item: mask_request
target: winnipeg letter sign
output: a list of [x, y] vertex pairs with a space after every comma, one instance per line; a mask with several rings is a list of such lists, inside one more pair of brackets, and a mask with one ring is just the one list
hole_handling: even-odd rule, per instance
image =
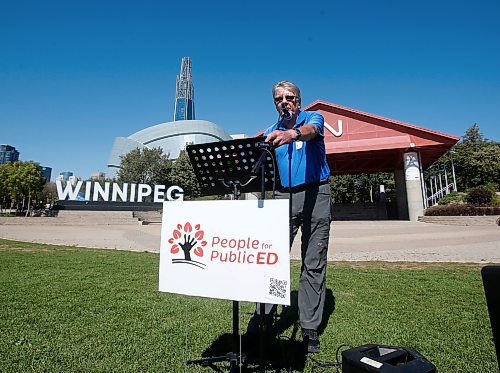
[[183, 200], [183, 189], [178, 186], [171, 186], [167, 188], [165, 185], [156, 185], [152, 186], [145, 184], [124, 183], [122, 184], [106, 182], [102, 185], [97, 182], [93, 182], [89, 181], [85, 182], [85, 191], [81, 192], [83, 181], [78, 181], [74, 186], [69, 182], [64, 185], [60, 180], [56, 180], [56, 184], [59, 200], [88, 201], [106, 201], [116, 202], [120, 201], [125, 202], [143, 202], [145, 197], [153, 196], [153, 202], [159, 202], [179, 200]]

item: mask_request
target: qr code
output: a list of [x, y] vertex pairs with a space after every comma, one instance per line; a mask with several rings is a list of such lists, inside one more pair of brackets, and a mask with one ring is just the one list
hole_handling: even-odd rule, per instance
[[287, 284], [287, 280], [279, 280], [274, 278], [270, 278], [269, 289], [269, 294], [273, 296], [281, 298], [285, 298], [286, 294]]

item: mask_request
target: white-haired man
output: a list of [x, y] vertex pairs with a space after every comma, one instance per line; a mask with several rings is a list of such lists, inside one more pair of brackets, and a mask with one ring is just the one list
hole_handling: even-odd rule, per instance
[[[308, 352], [319, 352], [320, 344], [317, 331], [322, 319], [326, 289], [326, 272], [330, 222], [330, 207], [331, 199], [328, 181], [330, 172], [326, 159], [323, 128], [325, 120], [320, 113], [312, 111], [301, 111], [301, 91], [293, 82], [281, 81], [273, 85], [272, 90], [275, 107], [279, 114], [279, 120], [265, 131], [266, 142], [271, 142], [275, 148], [277, 162], [281, 180], [281, 187], [276, 198], [290, 198], [292, 207], [290, 246], [300, 226], [302, 230], [301, 256], [302, 260], [298, 297], [299, 317], [302, 330], [303, 341], [307, 346]], [[273, 312], [275, 308], [266, 304], [266, 313]], [[258, 318], [256, 313], [254, 319]]]

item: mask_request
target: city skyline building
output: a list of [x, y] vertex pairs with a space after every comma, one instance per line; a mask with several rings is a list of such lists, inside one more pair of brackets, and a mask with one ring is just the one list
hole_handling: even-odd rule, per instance
[[52, 169], [51, 167], [41, 166], [40, 165], [38, 166], [40, 171], [47, 182], [50, 182], [51, 177]]
[[74, 186], [80, 181], [82, 181], [82, 178], [79, 176], [70, 175], [67, 181], [67, 182]]
[[13, 163], [19, 160], [19, 151], [16, 150], [16, 148], [10, 145], [6, 144], [0, 144], [0, 164]]
[[104, 181], [106, 178], [106, 173], [98, 171], [93, 173], [90, 176], [90, 180], [95, 181]]
[[194, 88], [192, 80], [192, 76], [191, 61], [190, 57], [182, 57], [181, 62], [180, 74], [177, 76], [176, 83], [176, 90], [173, 121], [186, 120], [195, 120], [194, 93]]
[[58, 175], [57, 180], [66, 181], [68, 181], [70, 177], [74, 175], [73, 172], [69, 171], [64, 171], [66, 172], [62, 172]]

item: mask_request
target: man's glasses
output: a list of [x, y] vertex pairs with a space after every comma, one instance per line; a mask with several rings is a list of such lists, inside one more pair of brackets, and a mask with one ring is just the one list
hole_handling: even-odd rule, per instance
[[[284, 97], [287, 102], [294, 102], [296, 98], [296, 96], [284, 96]], [[275, 103], [279, 103], [283, 101], [283, 97], [275, 97], [274, 99]]]

